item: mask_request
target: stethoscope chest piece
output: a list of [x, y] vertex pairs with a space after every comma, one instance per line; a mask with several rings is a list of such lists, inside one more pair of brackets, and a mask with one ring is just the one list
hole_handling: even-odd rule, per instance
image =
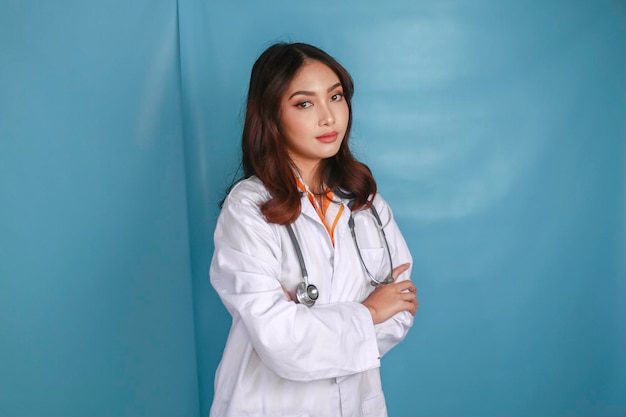
[[308, 307], [312, 307], [315, 303], [319, 296], [319, 292], [316, 286], [311, 284], [307, 285], [307, 282], [300, 282], [297, 287], [296, 294], [297, 299], [299, 303], [304, 305]]

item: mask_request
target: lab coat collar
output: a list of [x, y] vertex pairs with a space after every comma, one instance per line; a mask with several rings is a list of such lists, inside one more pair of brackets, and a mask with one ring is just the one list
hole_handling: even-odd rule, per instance
[[[336, 225], [334, 233], [335, 239], [335, 243], [337, 243], [337, 236], [342, 236], [348, 226], [348, 222], [351, 212], [349, 205], [351, 200], [346, 198], [340, 198], [335, 193], [335, 200], [339, 200], [344, 207], [343, 212]], [[306, 193], [301, 192], [301, 214], [320, 225], [320, 227], [325, 228], [317, 212], [307, 197]], [[329, 241], [330, 243], [330, 236]]]

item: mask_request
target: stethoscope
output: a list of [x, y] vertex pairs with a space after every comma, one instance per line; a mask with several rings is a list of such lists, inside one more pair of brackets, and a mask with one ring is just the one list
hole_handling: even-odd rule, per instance
[[[298, 284], [296, 291], [297, 302], [311, 308], [319, 297], [319, 289], [314, 285], [309, 283], [308, 279], [308, 275], [301, 248], [295, 235], [292, 225], [288, 223], [287, 227], [288, 233], [294, 246], [303, 277], [303, 281]], [[376, 208], [372, 204], [370, 209], [376, 221], [376, 226], [384, 244], [388, 256], [390, 268], [390, 274], [382, 281], [375, 278], [373, 274], [370, 272], [365, 263], [356, 237], [354, 219], [351, 211], [350, 216], [348, 223], [360, 262], [370, 280], [372, 286], [376, 287], [394, 282], [392, 257], [384, 229]], [[349, 209], [352, 210], [353, 200], [348, 205]]]

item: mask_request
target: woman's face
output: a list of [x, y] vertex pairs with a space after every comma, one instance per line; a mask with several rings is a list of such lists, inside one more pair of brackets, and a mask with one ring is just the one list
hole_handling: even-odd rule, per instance
[[343, 89], [338, 77], [329, 67], [318, 61], [313, 60], [304, 64], [296, 74], [289, 85], [281, 101], [280, 110], [280, 125], [281, 131], [286, 141], [287, 150], [291, 158], [298, 168], [306, 177], [314, 171], [321, 160], [333, 156], [337, 153], [344, 138], [349, 118], [349, 111], [347, 103], [343, 95]]

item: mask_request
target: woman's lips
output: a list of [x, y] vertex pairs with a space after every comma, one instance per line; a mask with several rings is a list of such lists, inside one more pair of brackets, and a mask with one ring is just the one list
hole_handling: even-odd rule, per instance
[[338, 132], [334, 131], [333, 132], [329, 132], [322, 135], [316, 137], [316, 139], [324, 143], [330, 143], [334, 142], [337, 138], [338, 136]]

